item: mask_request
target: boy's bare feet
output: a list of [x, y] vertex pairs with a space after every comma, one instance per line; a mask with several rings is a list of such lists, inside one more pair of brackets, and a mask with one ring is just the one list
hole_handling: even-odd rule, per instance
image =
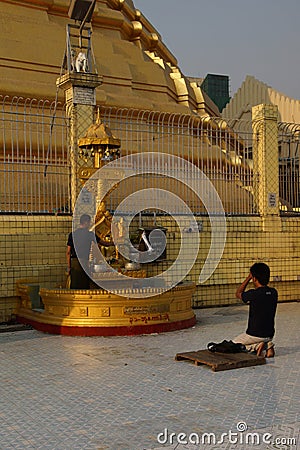
[[274, 347], [272, 347], [268, 349], [267, 348], [266, 355], [267, 358], [271, 358], [275, 356], [275, 352]]
[[258, 356], [262, 356], [262, 353], [265, 347], [265, 343], [263, 342], [261, 342], [257, 347], [256, 351], [256, 355]]

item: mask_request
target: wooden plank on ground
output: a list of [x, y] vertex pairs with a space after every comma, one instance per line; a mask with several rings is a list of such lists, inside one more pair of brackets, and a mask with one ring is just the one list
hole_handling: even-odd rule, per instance
[[248, 353], [234, 353], [236, 354], [225, 353], [211, 352], [207, 350], [199, 350], [199, 351], [180, 353], [176, 354], [175, 359], [176, 361], [185, 360], [189, 360], [194, 361], [195, 365], [205, 364], [211, 367], [213, 371], [220, 371], [252, 366], [266, 364], [266, 357], [258, 356]]

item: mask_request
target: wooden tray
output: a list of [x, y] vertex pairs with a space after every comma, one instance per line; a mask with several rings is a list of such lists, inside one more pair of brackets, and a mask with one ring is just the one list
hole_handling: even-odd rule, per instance
[[194, 361], [195, 365], [205, 364], [211, 367], [213, 371], [220, 371], [239, 368], [252, 366], [266, 364], [266, 357], [258, 356], [248, 353], [234, 353], [236, 354], [225, 353], [211, 352], [207, 350], [199, 350], [199, 351], [180, 353], [176, 354], [175, 361], [188, 360]]

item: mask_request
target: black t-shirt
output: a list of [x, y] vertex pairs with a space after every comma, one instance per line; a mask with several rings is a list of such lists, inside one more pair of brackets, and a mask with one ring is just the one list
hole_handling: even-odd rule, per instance
[[[78, 257], [76, 258], [88, 260], [91, 248], [91, 243], [96, 241], [94, 233], [85, 228], [79, 228], [75, 231], [70, 233], [68, 239], [67, 245], [71, 247], [71, 258]], [[74, 250], [76, 246], [76, 251]]]
[[275, 331], [274, 323], [277, 304], [278, 294], [276, 289], [266, 286], [255, 289], [251, 289], [242, 293], [242, 301], [249, 304], [249, 312], [248, 327], [246, 331], [247, 334], [257, 337], [268, 337], [273, 338]]

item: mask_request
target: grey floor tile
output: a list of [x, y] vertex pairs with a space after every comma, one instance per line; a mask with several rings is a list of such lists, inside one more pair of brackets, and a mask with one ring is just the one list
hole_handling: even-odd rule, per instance
[[[189, 443], [184, 445], [175, 440], [171, 445], [169, 440], [163, 446], [158, 440], [158, 435], [166, 429], [177, 437], [182, 433], [191, 436], [214, 433], [217, 439], [225, 432], [236, 432], [238, 423], [246, 423], [248, 433], [271, 433], [274, 438], [298, 439], [299, 449], [300, 391], [298, 371], [300, 359], [300, 350], [298, 342], [299, 314], [299, 303], [279, 304], [276, 331], [276, 357], [265, 365], [215, 373], [205, 366], [196, 366], [188, 362], [174, 361], [175, 353], [205, 348], [208, 342], [228, 339], [245, 330], [247, 318], [247, 308], [241, 306], [226, 308], [215, 308], [197, 311], [198, 323], [191, 329], [160, 334], [125, 337], [94, 337], [88, 338], [46, 335], [33, 330], [4, 333], [0, 335], [1, 368], [0, 373], [1, 422], [0, 449], [69, 450], [152, 450], [156, 449], [179, 450], [198, 450], [199, 446]], [[200, 448], [207, 448], [247, 450], [247, 446], [240, 447], [225, 440], [223, 444], [203, 443]], [[297, 449], [289, 444], [272, 443], [254, 448], [289, 450]]]

